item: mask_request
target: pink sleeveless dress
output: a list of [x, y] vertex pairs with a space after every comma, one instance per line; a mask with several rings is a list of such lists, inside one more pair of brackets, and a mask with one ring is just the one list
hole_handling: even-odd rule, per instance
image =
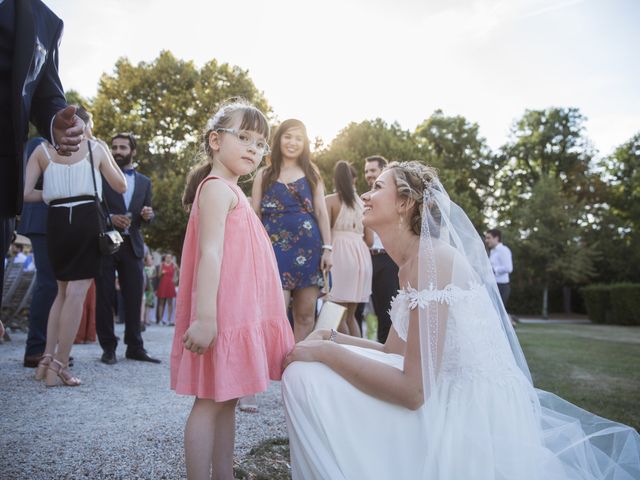
[[198, 198], [203, 184], [219, 177], [209, 176], [199, 185], [191, 211], [183, 246], [180, 276], [180, 289], [177, 297], [176, 324], [171, 356], [171, 386], [178, 394], [191, 395], [220, 402], [265, 391], [270, 380], [281, 380], [283, 358], [293, 349], [294, 339], [285, 311], [278, 268], [272, 246], [261, 222], [252, 209], [245, 195], [237, 185], [224, 179], [214, 180], [225, 182], [237, 195], [239, 204], [228, 214], [225, 225], [224, 246], [217, 300], [217, 337], [212, 347], [200, 356], [183, 348], [182, 336], [196, 317], [199, 220]]

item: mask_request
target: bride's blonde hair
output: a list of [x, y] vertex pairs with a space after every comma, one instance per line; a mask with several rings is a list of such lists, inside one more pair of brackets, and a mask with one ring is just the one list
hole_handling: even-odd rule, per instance
[[[409, 226], [412, 232], [419, 236], [421, 232], [422, 220], [422, 207], [425, 189], [430, 188], [435, 185], [438, 179], [437, 171], [434, 167], [428, 166], [418, 161], [410, 161], [406, 162], [393, 162], [388, 165], [385, 170], [391, 170], [394, 175], [398, 195], [405, 198], [415, 201], [409, 216]], [[432, 211], [431, 214], [438, 213]]]

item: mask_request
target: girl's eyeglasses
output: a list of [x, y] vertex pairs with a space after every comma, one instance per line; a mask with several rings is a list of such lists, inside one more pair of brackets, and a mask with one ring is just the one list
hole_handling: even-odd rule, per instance
[[270, 152], [270, 148], [266, 141], [260, 138], [256, 139], [254, 137], [249, 131], [244, 130], [240, 130], [228, 128], [217, 128], [215, 132], [222, 132], [229, 133], [233, 135], [237, 138], [241, 145], [246, 146], [250, 146], [255, 145], [256, 151], [261, 155], [268, 155]]

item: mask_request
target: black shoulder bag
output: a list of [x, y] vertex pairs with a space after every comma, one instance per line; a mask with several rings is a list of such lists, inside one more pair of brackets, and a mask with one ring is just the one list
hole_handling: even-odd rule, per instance
[[90, 141], [88, 141], [89, 152], [91, 167], [91, 174], [94, 186], [94, 198], [99, 224], [100, 232], [98, 236], [98, 242], [100, 253], [103, 255], [112, 255], [118, 251], [123, 241], [122, 237], [118, 231], [113, 228], [108, 216], [104, 211], [98, 195], [92, 151], [92, 146]]

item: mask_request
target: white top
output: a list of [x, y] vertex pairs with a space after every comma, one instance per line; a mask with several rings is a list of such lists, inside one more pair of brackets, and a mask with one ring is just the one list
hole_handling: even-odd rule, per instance
[[371, 247], [370, 248], [374, 250], [376, 249], [379, 250], [384, 249], [384, 247], [379, 237], [376, 232], [372, 232], [373, 234], [373, 243]]
[[[44, 143], [39, 147], [43, 149], [50, 163], [44, 171], [43, 186], [43, 201], [48, 204], [53, 200], [83, 195], [94, 195], [94, 185], [91, 173], [92, 171], [88, 153], [83, 159], [71, 164], [66, 164], [54, 162], [49, 153], [47, 148]], [[102, 199], [102, 183], [100, 172], [95, 168], [93, 168], [96, 181], [96, 185], [99, 198]], [[67, 207], [90, 202], [90, 200], [58, 205]], [[104, 148], [97, 142], [92, 142], [93, 151], [95, 152], [96, 148]]]
[[498, 245], [491, 250], [489, 256], [490, 260], [497, 283], [509, 283], [510, 280], [509, 275], [513, 271], [512, 256], [510, 249], [502, 243], [498, 243]]

